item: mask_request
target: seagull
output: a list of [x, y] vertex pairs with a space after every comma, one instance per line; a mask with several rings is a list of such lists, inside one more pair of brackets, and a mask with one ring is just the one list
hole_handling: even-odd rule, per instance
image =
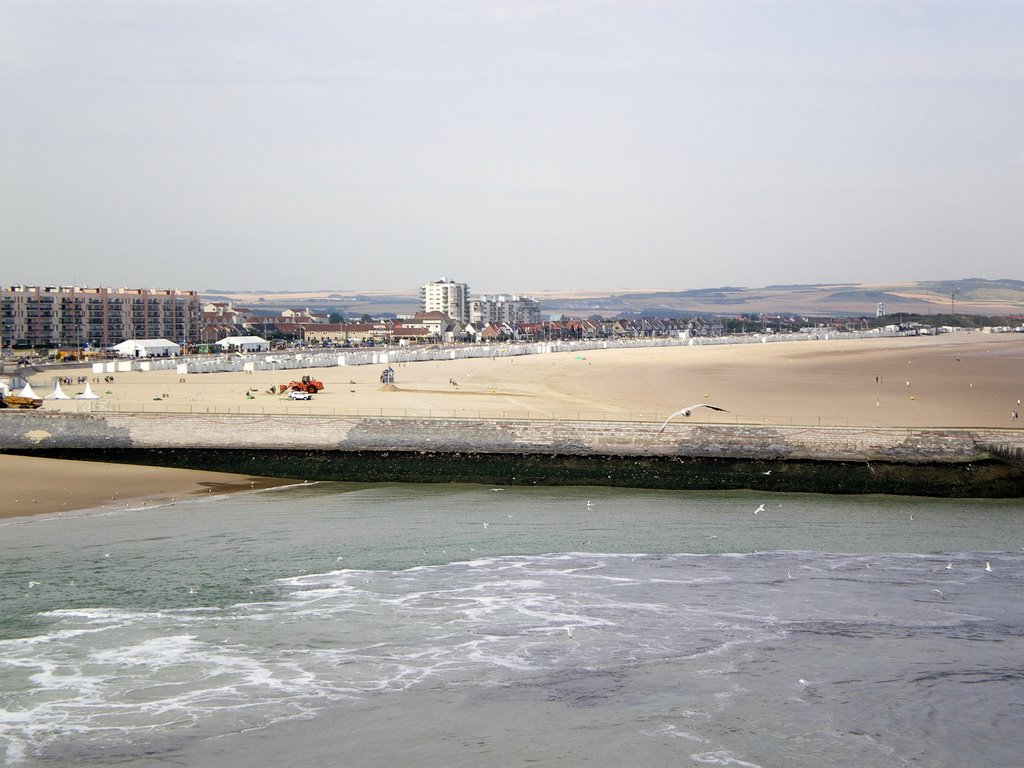
[[569, 639], [573, 638], [574, 631], [572, 626], [565, 626], [564, 629], [566, 634]]
[[948, 562], [946, 566], [945, 565], [945, 569], [950, 570], [952, 569], [952, 562]]
[[937, 589], [933, 589], [932, 592], [938, 594], [939, 598], [943, 600], [945, 600], [944, 596], [941, 590]]
[[993, 572], [989, 561], [986, 561], [985, 567], [985, 571], [989, 572]]
[[692, 415], [692, 412], [698, 408], [705, 407], [717, 411], [728, 412], [726, 409], [706, 403], [699, 403], [679, 410], [670, 415], [664, 422], [659, 430], [659, 434], [663, 432], [668, 423], [677, 416], [683, 416], [688, 417]]
[[760, 474], [767, 476], [771, 474], [772, 470], [770, 469], [768, 470], [763, 472]]
[[753, 514], [756, 515], [760, 512], [761, 512], [765, 510], [765, 506], [762, 502], [757, 509], [755, 509]]
[[586, 507], [589, 509], [593, 508], [593, 502], [590, 500], [589, 499], [586, 503]]

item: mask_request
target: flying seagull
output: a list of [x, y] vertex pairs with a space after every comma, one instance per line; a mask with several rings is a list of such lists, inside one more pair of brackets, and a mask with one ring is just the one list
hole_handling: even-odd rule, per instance
[[698, 408], [705, 407], [717, 411], [728, 412], [726, 409], [706, 403], [699, 403], [679, 410], [670, 415], [664, 422], [659, 430], [659, 434], [664, 431], [665, 428], [672, 419], [678, 416], [688, 417], [692, 415], [692, 412]]

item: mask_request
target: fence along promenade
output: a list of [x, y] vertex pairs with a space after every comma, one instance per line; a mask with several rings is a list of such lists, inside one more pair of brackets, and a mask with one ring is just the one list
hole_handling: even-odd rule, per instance
[[[311, 415], [344, 418], [445, 419], [485, 421], [546, 421], [662, 424], [665, 413], [591, 410], [493, 409], [459, 408], [344, 407], [323, 405], [314, 398], [308, 401], [276, 402], [269, 404], [196, 404], [171, 402], [167, 400], [137, 404], [118, 403], [101, 400], [71, 400], [54, 403], [53, 410], [62, 412], [102, 414], [238, 415], [259, 416]], [[784, 420], [744, 414], [712, 415], [698, 412], [686, 422], [693, 424], [725, 424], [771, 426], [821, 426], [838, 427], [849, 426], [849, 418], [841, 416], [802, 416], [797, 419]]]

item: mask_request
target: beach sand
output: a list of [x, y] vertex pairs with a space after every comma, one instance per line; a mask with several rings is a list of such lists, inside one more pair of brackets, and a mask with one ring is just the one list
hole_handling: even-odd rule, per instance
[[[700, 408], [690, 422], [861, 426], [1022, 428], [1010, 417], [1024, 393], [1024, 334], [986, 334], [974, 332], [915, 337], [595, 350], [523, 356], [395, 364], [395, 389], [382, 388], [379, 377], [383, 365], [350, 366], [277, 372], [193, 374], [182, 377], [172, 371], [117, 373], [112, 383], [91, 384], [101, 401], [46, 401], [45, 410], [142, 410], [154, 412], [324, 413], [342, 415], [506, 417], [515, 418], [624, 419], [657, 423], [684, 406], [706, 401], [727, 409], [726, 414]], [[44, 498], [52, 499], [45, 511], [107, 503], [115, 490], [120, 498], [168, 498], [208, 491], [205, 483], [222, 483], [224, 488], [248, 484], [249, 478], [155, 468], [63, 463], [90, 482], [68, 479], [45, 464], [40, 471], [28, 471], [29, 463], [54, 461], [0, 456], [0, 469], [5, 475], [0, 512], [12, 514], [26, 514], [24, 497], [35, 498], [39, 512]], [[323, 381], [327, 387], [308, 402], [289, 401], [267, 390], [305, 373]], [[40, 396], [51, 393], [56, 372], [48, 371], [29, 380]], [[73, 486], [92, 484], [103, 492], [75, 492]], [[70, 396], [82, 391], [81, 385], [63, 387]], [[68, 369], [65, 375], [82, 376], [88, 369]]]
[[[706, 400], [729, 410], [728, 414], [702, 410], [691, 418], [730, 423], [939, 427], [1011, 427], [1017, 398], [1024, 398], [1024, 334], [951, 333], [939, 336], [595, 350], [512, 357], [484, 358], [395, 364], [395, 388], [385, 392], [379, 378], [383, 365], [345, 366], [275, 372], [192, 374], [181, 377], [173, 371], [117, 373], [113, 383], [92, 383], [101, 401], [46, 401], [45, 409], [179, 411], [192, 412], [317, 413], [365, 415], [512, 416], [648, 420], [657, 422], [681, 407]], [[327, 387], [310, 402], [289, 401], [267, 390], [304, 374], [322, 380]], [[31, 381], [40, 397], [52, 391], [54, 371], [32, 377]], [[83, 390], [81, 384], [63, 387], [71, 396]], [[81, 368], [66, 375], [83, 375]]]

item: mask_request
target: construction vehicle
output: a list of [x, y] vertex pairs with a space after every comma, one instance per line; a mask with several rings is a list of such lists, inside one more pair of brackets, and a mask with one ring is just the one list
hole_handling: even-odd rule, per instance
[[36, 409], [41, 407], [43, 403], [42, 399], [25, 397], [12, 395], [6, 395], [0, 394], [0, 408], [23, 408]]
[[279, 392], [284, 393], [290, 391], [304, 391], [310, 394], [315, 394], [324, 389], [324, 384], [320, 381], [312, 378], [307, 375], [301, 377], [300, 381], [293, 380], [287, 384], [279, 385]]

